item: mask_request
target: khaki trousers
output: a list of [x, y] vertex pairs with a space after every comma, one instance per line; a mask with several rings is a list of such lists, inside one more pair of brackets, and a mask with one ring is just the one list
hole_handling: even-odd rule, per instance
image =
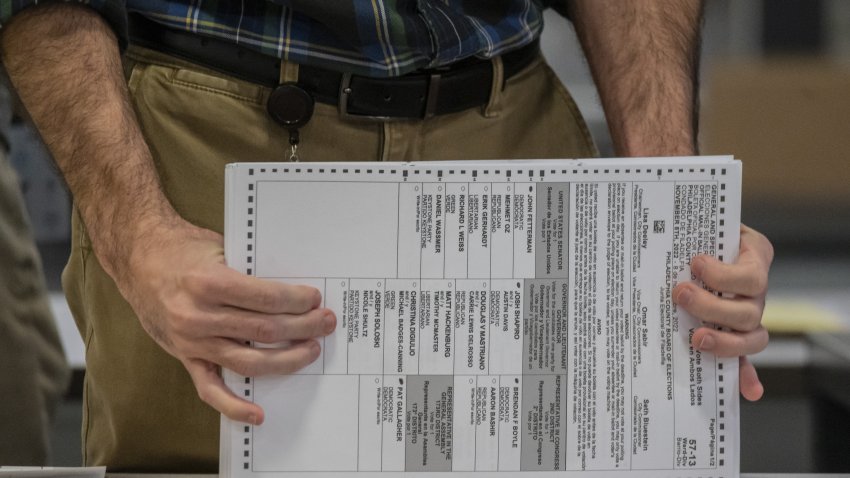
[[[84, 225], [75, 212], [72, 255], [62, 278], [68, 299], [86, 346], [87, 367], [82, 434], [85, 465], [107, 465], [112, 471], [215, 472], [218, 466], [219, 414], [199, 400], [189, 376], [178, 361], [159, 348], [140, 326], [136, 317], [94, 257]], [[223, 232], [223, 177], [226, 163], [241, 161], [285, 161], [289, 156], [288, 133], [269, 118], [264, 107], [271, 89], [221, 75], [156, 52], [131, 48], [127, 56], [126, 71], [133, 103], [154, 158], [163, 189], [177, 211], [192, 224]], [[495, 88], [489, 106], [420, 121], [378, 122], [341, 120], [335, 106], [317, 103], [313, 119], [300, 132], [299, 155], [303, 161], [399, 161], [581, 157], [591, 157], [597, 153], [573, 100], [542, 59], [508, 80], [503, 89]], [[494, 69], [500, 79], [500, 62], [495, 60]]]

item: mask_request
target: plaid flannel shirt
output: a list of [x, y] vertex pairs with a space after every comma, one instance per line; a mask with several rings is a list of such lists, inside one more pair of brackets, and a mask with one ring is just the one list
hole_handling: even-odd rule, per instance
[[[539, 35], [543, 25], [542, 11], [552, 0], [178, 0], [72, 0], [86, 4], [98, 11], [113, 27], [123, 48], [127, 45], [127, 12], [137, 12], [170, 27], [227, 40], [257, 51], [297, 63], [371, 76], [385, 77], [401, 75], [422, 68], [438, 67], [472, 56], [489, 58], [530, 43]], [[0, 26], [22, 9], [34, 4], [39, 0], [0, 0]]]

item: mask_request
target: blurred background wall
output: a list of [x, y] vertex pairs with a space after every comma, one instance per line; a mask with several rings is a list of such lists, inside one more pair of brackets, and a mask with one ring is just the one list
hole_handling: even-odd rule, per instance
[[[742, 472], [850, 471], [850, 377], [850, 343], [844, 334], [850, 329], [850, 80], [850, 2], [840, 0], [707, 0], [703, 46], [700, 142], [703, 154], [732, 154], [744, 162], [743, 220], [773, 240], [777, 254], [771, 278], [771, 290], [765, 320], [773, 336], [769, 349], [755, 357], [768, 392], [760, 404], [742, 404]], [[37, 240], [43, 256], [54, 307], [71, 364], [78, 370], [54, 429], [53, 462], [59, 465], [79, 465], [80, 384], [84, 366], [82, 347], [60, 291], [59, 276], [68, 252], [70, 203], [61, 181], [54, 174], [47, 154], [23, 121], [17, 121], [10, 136], [13, 163], [18, 168]], [[548, 11], [543, 42], [544, 54], [573, 94], [586, 119], [604, 157], [612, 155], [612, 148], [593, 84], [569, 22]]]

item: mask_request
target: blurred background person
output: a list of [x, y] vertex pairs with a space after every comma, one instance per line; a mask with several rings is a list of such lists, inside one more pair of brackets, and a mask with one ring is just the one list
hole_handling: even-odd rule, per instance
[[8, 147], [6, 136], [12, 117], [11, 101], [5, 85], [0, 88], [0, 184], [0, 465], [47, 465], [49, 458], [49, 440], [50, 426], [56, 406], [62, 398], [70, 375], [50, 306], [40, 260], [25, 211], [16, 173], [12, 168], [7, 157]]

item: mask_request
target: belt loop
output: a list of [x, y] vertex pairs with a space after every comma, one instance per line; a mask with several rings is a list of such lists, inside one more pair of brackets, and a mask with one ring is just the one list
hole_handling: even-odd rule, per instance
[[430, 75], [428, 83], [428, 89], [426, 94], [424, 118], [426, 119], [434, 116], [436, 111], [441, 77], [435, 73]]
[[281, 60], [280, 75], [279, 80], [280, 84], [291, 83], [297, 83], [299, 74], [299, 66], [297, 63]]
[[501, 99], [504, 80], [504, 68], [501, 56], [492, 58], [491, 63], [493, 71], [489, 101], [482, 109], [483, 116], [487, 118], [495, 118], [499, 116], [502, 110]]

